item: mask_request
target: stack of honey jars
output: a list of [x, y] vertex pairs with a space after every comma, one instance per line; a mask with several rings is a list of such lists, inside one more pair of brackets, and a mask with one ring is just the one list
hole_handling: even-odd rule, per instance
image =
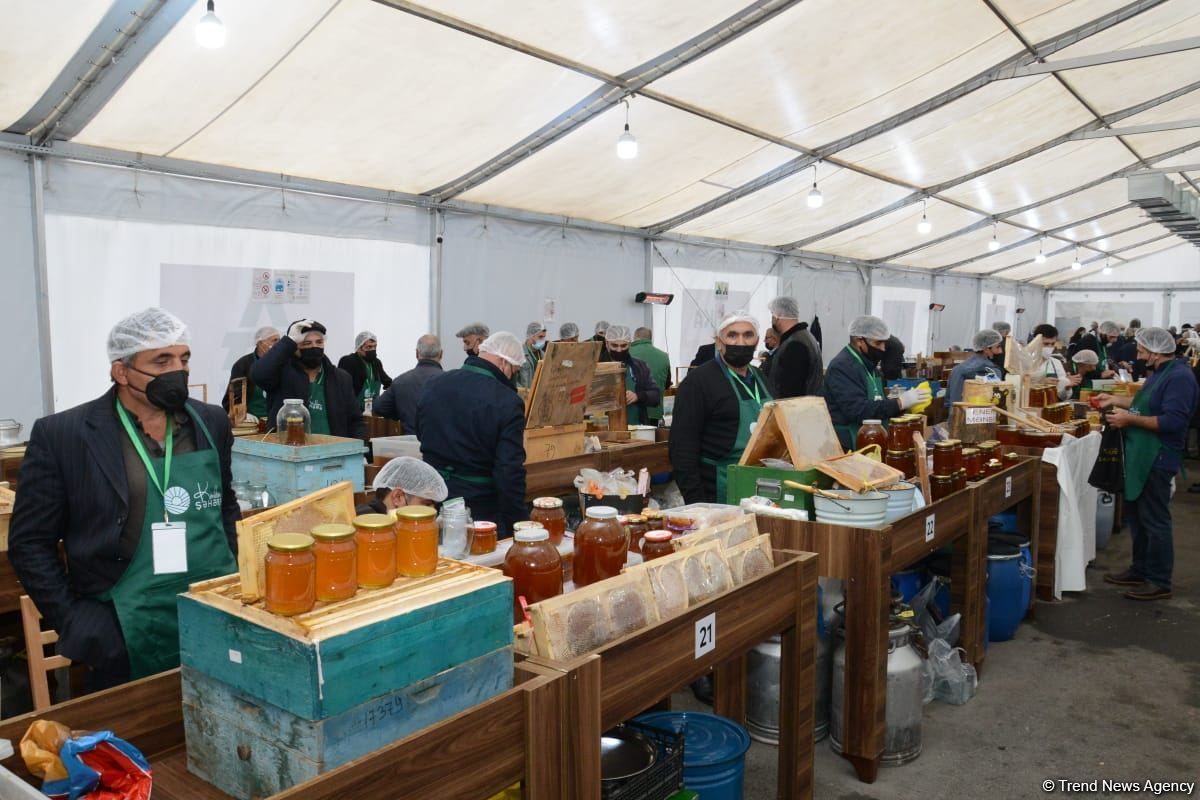
[[936, 501], [954, 492], [965, 488], [967, 477], [967, 471], [964, 465], [964, 449], [961, 441], [957, 439], [947, 439], [933, 444], [933, 469], [930, 479], [931, 500]]
[[890, 419], [887, 434], [887, 443], [884, 455], [884, 463], [904, 473], [904, 477], [914, 477], [917, 473], [916, 453], [913, 440], [913, 433], [923, 430], [922, 416], [918, 415], [904, 415]]

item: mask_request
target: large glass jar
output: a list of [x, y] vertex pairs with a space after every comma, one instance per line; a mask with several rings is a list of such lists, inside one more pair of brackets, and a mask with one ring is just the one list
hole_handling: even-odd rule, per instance
[[323, 602], [330, 602], [352, 598], [358, 589], [357, 572], [357, 550], [354, 526], [342, 523], [328, 523], [315, 526], [311, 532], [314, 541], [313, 550], [316, 561], [316, 600]]
[[311, 433], [311, 416], [302, 399], [285, 399], [281, 408], [276, 417], [276, 427], [277, 435], [284, 444], [292, 446], [302, 446], [308, 444]]
[[365, 589], [382, 588], [389, 586], [396, 580], [397, 568], [395, 521], [391, 516], [382, 514], [368, 514], [355, 517], [354, 524], [356, 531], [358, 586]]
[[580, 524], [575, 533], [573, 578], [576, 587], [582, 587], [619, 574], [627, 559], [628, 541], [626, 532], [619, 523], [617, 509], [605, 506], [595, 506], [587, 509], [585, 521]]
[[662, 530], [646, 531], [641, 544], [641, 554], [644, 562], [672, 554], [674, 549], [671, 543], [673, 536], [670, 531]]
[[313, 537], [302, 533], [284, 533], [274, 535], [268, 542], [268, 550], [265, 560], [265, 606], [267, 611], [283, 616], [292, 616], [310, 611], [315, 603], [315, 559], [312, 551]]
[[544, 528], [528, 527], [514, 531], [514, 540], [506, 554], [503, 567], [504, 574], [513, 580], [513, 613], [514, 625], [524, 620], [524, 610], [520, 604], [523, 597], [527, 606], [563, 593], [563, 559], [549, 539], [549, 534]]
[[405, 506], [396, 510], [396, 568], [399, 575], [407, 577], [420, 577], [430, 575], [436, 571], [438, 559], [438, 526], [435, 509], [427, 506]]
[[888, 433], [879, 419], [864, 420], [862, 425], [858, 430], [856, 438], [856, 449], [860, 450], [871, 445], [878, 445], [881, 451], [887, 450]]
[[562, 542], [566, 529], [566, 516], [561, 499], [556, 497], [541, 497], [534, 500], [530, 517], [530, 521], [540, 523], [549, 535], [550, 542], [556, 546]]
[[493, 521], [473, 521], [470, 530], [470, 546], [469, 551], [471, 555], [483, 555], [492, 553], [497, 549], [498, 541], [497, 526]]

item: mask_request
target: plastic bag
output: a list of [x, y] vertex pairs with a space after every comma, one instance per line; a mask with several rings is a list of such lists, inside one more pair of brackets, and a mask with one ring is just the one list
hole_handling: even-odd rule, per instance
[[61, 780], [67, 778], [67, 771], [59, 755], [60, 748], [71, 737], [70, 729], [59, 723], [48, 720], [38, 720], [32, 723], [20, 741], [19, 750], [26, 767], [33, 776], [49, 781]]
[[632, 495], [638, 494], [638, 481], [634, 473], [622, 469], [618, 469], [605, 473], [590, 469], [583, 469], [574, 481], [575, 488], [581, 493], [593, 496], [598, 499], [608, 496], [618, 496], [623, 499]]
[[1121, 429], [1106, 425], [1101, 432], [1100, 448], [1088, 479], [1090, 485], [1100, 490], [1115, 494], [1124, 493], [1124, 441]]
[[[22, 739], [21, 753], [30, 772], [44, 779], [41, 791], [54, 800], [149, 800], [152, 789], [152, 774], [148, 762], [136, 748], [108, 731], [84, 734], [72, 734], [66, 727], [54, 722], [39, 720], [33, 724]], [[59, 744], [57, 758], [50, 749]]]
[[973, 665], [962, 660], [960, 653], [965, 653], [959, 648], [952, 648], [945, 640], [937, 639], [932, 641], [928, 649], [928, 662], [931, 666], [933, 677], [933, 693], [936, 700], [956, 705], [964, 704], [974, 696], [977, 688], [977, 675]]
[[911, 600], [909, 604], [916, 619], [916, 625], [926, 642], [931, 642], [937, 639], [941, 639], [952, 645], [959, 641], [961, 614], [955, 613], [943, 620], [936, 619], [937, 606], [934, 599], [939, 586], [939, 580], [935, 577], [926, 584]]

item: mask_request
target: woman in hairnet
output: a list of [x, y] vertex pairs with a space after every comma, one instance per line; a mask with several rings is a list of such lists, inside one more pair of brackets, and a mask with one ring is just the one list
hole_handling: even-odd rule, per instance
[[931, 396], [929, 390], [916, 388], [905, 391], [898, 398], [890, 399], [886, 396], [884, 380], [879, 369], [890, 333], [886, 324], [882, 319], [868, 314], [854, 319], [849, 326], [849, 344], [830, 361], [823, 387], [823, 392], [833, 424], [843, 447], [848, 450], [853, 449], [859, 427], [868, 419], [877, 419], [886, 425], [888, 420], [903, 411], [930, 400]]
[[[123, 319], [113, 327], [106, 342], [112, 387], [96, 400], [36, 421], [20, 472], [20, 488], [11, 520], [8, 556], [25, 591], [58, 635], [58, 652], [88, 668], [87, 687], [95, 691], [179, 666], [176, 596], [192, 583], [236, 572], [236, 523], [240, 515], [231, 485], [232, 430], [224, 410], [188, 398], [190, 335], [184, 323], [164, 309], [150, 308]], [[65, 569], [59, 554], [60, 540], [66, 559]]]
[[1173, 533], [1170, 512], [1171, 485], [1175, 473], [1179, 471], [1186, 442], [1187, 429], [1200, 392], [1196, 379], [1186, 363], [1175, 357], [1176, 339], [1164, 328], [1152, 327], [1139, 330], [1135, 336], [1138, 360], [1144, 359], [1152, 375], [1134, 397], [1098, 394], [1099, 406], [1109, 410], [1106, 419], [1107, 425], [1124, 430], [1124, 496], [1131, 525], [1132, 557], [1129, 568], [1119, 573], [1106, 574], [1104, 580], [1112, 584], [1130, 587], [1124, 594], [1126, 598], [1145, 601], [1165, 599], [1172, 597]]
[[358, 506], [356, 510], [357, 514], [386, 513], [402, 507], [413, 505], [433, 506], [445, 501], [448, 495], [447, 487], [441, 475], [432, 467], [419, 459], [404, 456], [395, 458], [382, 467], [372, 484], [376, 496], [366, 504]]

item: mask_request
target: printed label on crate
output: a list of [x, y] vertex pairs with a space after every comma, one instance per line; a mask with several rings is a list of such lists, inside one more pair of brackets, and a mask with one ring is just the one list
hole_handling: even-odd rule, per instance
[[700, 619], [695, 622], [695, 659], [699, 659], [715, 649], [716, 642], [715, 625], [715, 611]]
[[929, 542], [933, 540], [935, 536], [935, 514], [931, 514], [926, 517], [925, 524], [925, 542]]
[[1005, 483], [1005, 498], [1007, 499], [1011, 497], [1012, 493], [1012, 476], [1006, 476]]
[[985, 407], [973, 408], [969, 407], [965, 409], [965, 424], [972, 425], [982, 425], [991, 424], [996, 422], [996, 414], [994, 409]]

